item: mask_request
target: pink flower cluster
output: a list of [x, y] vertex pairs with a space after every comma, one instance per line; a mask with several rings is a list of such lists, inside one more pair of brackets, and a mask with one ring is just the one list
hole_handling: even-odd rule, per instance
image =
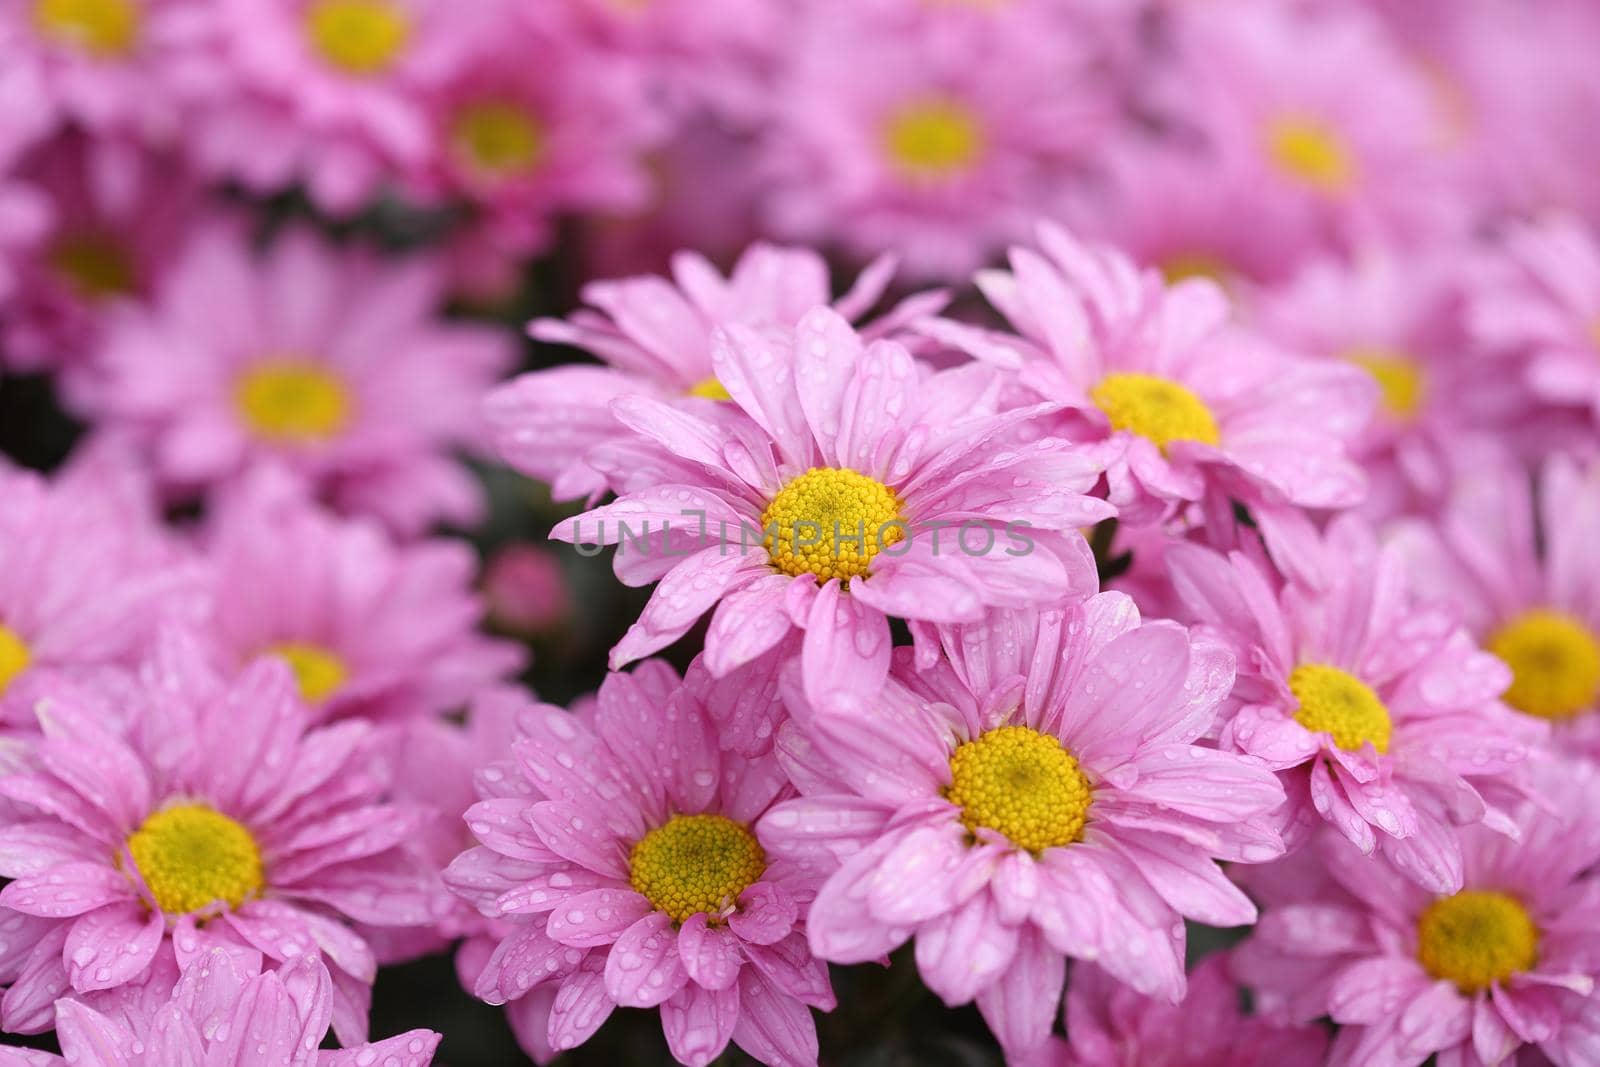
[[398, 1036], [369, 1041], [383, 970], [450, 952], [462, 992], [499, 1007], [526, 1055], [543, 1064], [646, 1008], [676, 1062], [704, 1067], [733, 1047], [772, 1067], [812, 1067], [833, 1057], [817, 1023], [891, 968], [952, 1009], [972, 1004], [998, 1055], [1026, 1067], [1600, 1066], [1600, 105], [1600, 12], [1587, 0], [1237, 0], [1229, 5], [1161, 0], [564, 0], [22, 0], [0, 6], [0, 1022], [0, 1067], [337, 1067], [465, 1061], [421, 1005]]

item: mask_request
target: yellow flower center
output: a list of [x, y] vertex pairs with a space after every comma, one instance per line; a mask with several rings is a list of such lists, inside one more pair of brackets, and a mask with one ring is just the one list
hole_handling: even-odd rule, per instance
[[1225, 286], [1231, 278], [1232, 270], [1224, 260], [1217, 256], [1204, 253], [1181, 253], [1167, 258], [1160, 266], [1163, 277], [1170, 284], [1195, 279], [1206, 279]]
[[1524, 906], [1510, 895], [1493, 891], [1466, 890], [1437, 899], [1424, 911], [1418, 923], [1418, 958], [1432, 978], [1453, 981], [1463, 993], [1474, 994], [1534, 966], [1537, 959], [1539, 932]]
[[666, 824], [649, 832], [633, 847], [630, 857], [630, 884], [656, 908], [679, 923], [702, 911], [714, 922], [719, 922], [741, 893], [761, 876], [767, 867], [764, 851], [746, 826], [719, 814], [675, 815]]
[[1310, 731], [1328, 733], [1339, 747], [1347, 751], [1359, 750], [1369, 740], [1379, 753], [1386, 753], [1390, 743], [1392, 724], [1388, 710], [1372, 689], [1356, 677], [1336, 667], [1313, 663], [1296, 666], [1287, 682], [1299, 706], [1294, 719]]
[[724, 385], [714, 375], [692, 385], [686, 392], [688, 395], [718, 401], [731, 401], [733, 398]]
[[1271, 121], [1267, 131], [1267, 148], [1271, 160], [1285, 175], [1320, 192], [1331, 193], [1342, 191], [1350, 186], [1355, 176], [1355, 167], [1349, 151], [1339, 132], [1320, 119], [1307, 116], [1284, 116]]
[[765, 548], [773, 566], [792, 577], [810, 573], [823, 582], [836, 577], [844, 581], [865, 575], [873, 558], [884, 546], [898, 543], [906, 535], [898, 498], [890, 488], [870, 477], [845, 468], [813, 468], [788, 482], [761, 514]]
[[1535, 609], [1518, 616], [1493, 634], [1487, 643], [1488, 650], [1512, 668], [1513, 682], [1504, 695], [1505, 702], [1524, 713], [1548, 719], [1568, 719], [1594, 707], [1600, 696], [1600, 638], [1571, 614], [1547, 609]]
[[327, 699], [343, 685], [348, 676], [347, 667], [341, 658], [321, 646], [298, 642], [286, 642], [274, 646], [270, 651], [287, 661], [294, 675], [302, 697], [309, 704], [316, 705]]
[[0, 623], [0, 694], [3, 694], [13, 680], [26, 670], [31, 660], [31, 654], [27, 645], [17, 633]]
[[1150, 440], [1165, 453], [1170, 443], [1177, 441], [1195, 441], [1215, 446], [1220, 438], [1218, 426], [1211, 411], [1197, 395], [1182, 385], [1161, 377], [1139, 373], [1114, 373], [1104, 378], [1091, 392], [1091, 399], [1107, 416], [1113, 429], [1137, 434]]
[[265, 362], [251, 369], [239, 383], [236, 392], [237, 404], [247, 426], [258, 436], [276, 441], [306, 443], [333, 438], [346, 426], [351, 413], [351, 400], [345, 384], [324, 366], [305, 360], [284, 359]]
[[220, 901], [235, 909], [264, 888], [264, 873], [259, 847], [250, 832], [240, 823], [208, 807], [196, 803], [168, 808], [150, 815], [128, 839], [128, 851], [161, 912], [174, 915], [196, 912]]
[[1018, 847], [1037, 853], [1049, 848], [1065, 846], [1081, 840], [1092, 798], [1092, 787], [1073, 756], [1056, 737], [1019, 725], [999, 727], [957, 747], [950, 757], [951, 782], [945, 797], [962, 808], [961, 821], [971, 831], [983, 826], [1000, 832]]
[[411, 31], [411, 23], [405, 12], [389, 0], [316, 0], [305, 13], [306, 29], [314, 48], [332, 65], [350, 74], [365, 75], [380, 73], [390, 67], [407, 44]]
[[1426, 382], [1422, 368], [1410, 356], [1399, 350], [1377, 347], [1360, 347], [1347, 352], [1344, 358], [1367, 371], [1379, 387], [1383, 410], [1396, 421], [1412, 421], [1420, 410], [1424, 399]]
[[95, 56], [105, 58], [127, 55], [137, 43], [140, 27], [140, 9], [132, 0], [37, 0], [34, 6], [34, 22], [46, 36]]
[[503, 176], [527, 173], [536, 167], [544, 152], [545, 140], [543, 125], [525, 109], [517, 104], [498, 101], [484, 101], [464, 106], [453, 120], [453, 141], [469, 165], [492, 175]]
[[962, 102], [946, 99], [929, 99], [905, 104], [889, 116], [883, 131], [885, 150], [893, 166], [911, 178], [925, 180], [947, 179], [970, 169], [978, 160], [984, 149], [984, 132], [978, 115]]
[[133, 292], [135, 285], [135, 269], [124, 249], [114, 241], [98, 235], [82, 235], [61, 240], [51, 251], [50, 262], [55, 271], [68, 282], [79, 298], [92, 301]]

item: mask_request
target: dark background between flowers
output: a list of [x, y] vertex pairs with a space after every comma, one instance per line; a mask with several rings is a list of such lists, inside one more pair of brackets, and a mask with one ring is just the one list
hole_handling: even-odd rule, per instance
[[[611, 549], [586, 559], [568, 546], [544, 541], [552, 525], [581, 508], [553, 503], [544, 487], [500, 466], [473, 459], [491, 501], [490, 517], [479, 529], [439, 531], [469, 539], [483, 556], [517, 541], [548, 544], [561, 563], [573, 605], [561, 623], [536, 636], [519, 635], [533, 649], [532, 665], [522, 679], [540, 699], [562, 705], [595, 689], [606, 672], [606, 652], [639, 613], [650, 591], [623, 587], [610, 572]], [[919, 983], [908, 947], [896, 953], [889, 969], [874, 965], [831, 968], [838, 1009], [818, 1018], [823, 1064], [833, 1067], [989, 1067], [1003, 1060], [974, 1008], [948, 1009]], [[371, 1031], [375, 1039], [421, 1026], [445, 1035], [435, 1061], [439, 1067], [512, 1067], [530, 1062], [515, 1043], [501, 1009], [478, 1002], [458, 984], [450, 955], [440, 955], [381, 970], [375, 987]], [[523, 370], [591, 360], [580, 351], [527, 340], [521, 327], [538, 315], [564, 315], [579, 305], [585, 243], [580, 229], [570, 225], [561, 232], [556, 252], [530, 265], [518, 295], [496, 308], [456, 308], [454, 314], [503, 324], [523, 339]], [[0, 453], [25, 467], [48, 472], [63, 462], [85, 429], [62, 410], [46, 377], [0, 377]], [[586, 1045], [559, 1058], [561, 1065], [672, 1065], [654, 1011], [619, 1009]], [[352, 224], [321, 226], [348, 239], [374, 241], [398, 253], [427, 242], [450, 220], [383, 205]], [[1236, 939], [1232, 933], [1190, 924], [1190, 962]], [[702, 631], [697, 628], [663, 655], [682, 670], [699, 647]], [[288, 219], [312, 215], [303, 201], [286, 199], [274, 206], [268, 231]], [[1107, 530], [1095, 538], [1103, 579], [1120, 570], [1127, 560], [1106, 558]], [[55, 1050], [52, 1036], [20, 1039], [8, 1034], [5, 1042]], [[174, 522], [188, 522], [198, 515], [197, 506], [179, 502], [171, 509]], [[754, 1063], [731, 1044], [718, 1064]]]

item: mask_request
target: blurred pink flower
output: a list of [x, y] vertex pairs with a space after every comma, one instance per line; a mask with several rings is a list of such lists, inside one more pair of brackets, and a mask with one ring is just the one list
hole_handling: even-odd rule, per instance
[[1457, 615], [1478, 641], [1510, 666], [1512, 683], [1501, 699], [1520, 712], [1551, 722], [1559, 749], [1600, 758], [1600, 501], [1600, 463], [1553, 456], [1542, 465], [1535, 492], [1527, 469], [1502, 452], [1480, 449], [1471, 454], [1472, 466], [1458, 477], [1451, 499], [1434, 521], [1408, 520], [1391, 530], [1388, 538], [1405, 561], [1408, 579], [1424, 599]]
[[0, 891], [0, 918], [9, 928], [0, 968], [7, 990], [0, 1004], [0, 1025], [24, 1034], [49, 1028], [52, 1002], [71, 991], [95, 1007], [100, 992], [148, 984], [214, 945], [252, 947], [276, 966], [320, 950], [332, 969], [334, 1028], [344, 1043], [364, 1041], [375, 959], [348, 921], [404, 927], [431, 925], [438, 904], [425, 875], [397, 849], [425, 817], [422, 809], [386, 801], [392, 775], [382, 734], [361, 720], [311, 730], [288, 669], [277, 660], [260, 660], [229, 684], [213, 674], [194, 636], [169, 629], [143, 671], [139, 706], [122, 728], [94, 691], [61, 683], [36, 704], [43, 736], [10, 755], [0, 794], [28, 814], [0, 831], [0, 875], [13, 880]]
[[512, 361], [511, 339], [495, 328], [440, 320], [443, 280], [439, 262], [424, 257], [381, 259], [368, 247], [335, 248], [304, 230], [290, 230], [257, 256], [241, 234], [219, 227], [200, 234], [167, 276], [149, 307], [119, 307], [110, 314], [90, 414], [143, 440], [164, 483], [178, 492], [221, 486], [270, 459], [287, 467], [317, 496], [346, 513], [377, 515], [397, 531], [411, 535], [440, 519], [466, 523], [479, 515], [481, 489], [448, 450], [474, 444], [478, 398]]
[[573, 601], [562, 564], [548, 548], [532, 544], [513, 542], [502, 547], [489, 560], [483, 573], [483, 590], [490, 621], [500, 629], [514, 633], [532, 635], [545, 631], [563, 621], [573, 609]]
[[[607, 489], [624, 492], [650, 485], [625, 464], [612, 479], [588, 463], [589, 452], [608, 443], [622, 448], [633, 434], [613, 412], [612, 401], [638, 395], [672, 403], [686, 396], [709, 400], [729, 399], [713, 368], [713, 341], [719, 327], [792, 328], [812, 309], [831, 304], [827, 261], [810, 250], [757, 244], [744, 251], [726, 279], [701, 255], [682, 251], [672, 258], [672, 279], [648, 276], [591, 282], [582, 292], [590, 307], [573, 312], [567, 319], [536, 319], [528, 330], [538, 340], [575, 346], [601, 359], [606, 367], [568, 364], [520, 376], [491, 393], [484, 408], [501, 455], [518, 470], [550, 483], [557, 499], [596, 498]], [[860, 320], [877, 304], [890, 283], [896, 260], [886, 255], [867, 267], [847, 294], [831, 305], [848, 320]], [[943, 294], [930, 293], [909, 299], [863, 329], [867, 338], [891, 336], [910, 322], [943, 306]]]
[[1353, 517], [1334, 520], [1320, 548], [1324, 556], [1315, 587], [1292, 582], [1277, 588], [1257, 564], [1238, 552], [1228, 557], [1195, 545], [1173, 545], [1166, 554], [1176, 591], [1191, 616], [1233, 647], [1241, 670], [1220, 724], [1220, 743], [1278, 772], [1289, 795], [1283, 822], [1298, 837], [1320, 820], [1329, 823], [1368, 856], [1376, 850], [1417, 883], [1439, 893], [1459, 890], [1462, 876], [1461, 827], [1482, 823], [1504, 833], [1513, 830], [1505, 810], [1522, 797], [1522, 767], [1548, 734], [1542, 724], [1510, 712], [1496, 699], [1510, 680], [1506, 667], [1476, 646], [1450, 615], [1421, 610], [1405, 584], [1405, 561], [1394, 547], [1379, 548], [1371, 530]]
[[952, 1007], [973, 1000], [1004, 1048], [1013, 1056], [1044, 1044], [1061, 1003], [1066, 957], [1091, 960], [1140, 992], [1176, 1004], [1185, 994], [1183, 918], [1230, 927], [1254, 922], [1256, 909], [1214, 861], [1265, 862], [1282, 854], [1282, 843], [1265, 818], [1283, 799], [1273, 775], [1245, 758], [1199, 745], [1233, 679], [1230, 653], [1170, 622], [1145, 623], [1127, 596], [1105, 592], [1058, 613], [995, 612], [983, 623], [951, 629], [944, 644], [949, 660], [925, 669], [899, 648], [894, 674], [865, 716], [820, 715], [796, 696], [776, 750], [802, 797], [776, 805], [757, 827], [762, 846], [816, 894], [807, 916], [812, 951], [833, 963], [874, 961], [913, 937], [918, 970], [929, 987]]
[[864, 342], [839, 314], [824, 307], [809, 311], [792, 330], [731, 325], [718, 332], [713, 347], [713, 374], [732, 402], [670, 403], [643, 395], [620, 398], [611, 407], [638, 441], [590, 453], [596, 469], [631, 470], [635, 489], [609, 504], [558, 524], [550, 536], [577, 544], [620, 543], [630, 523], [636, 540], [619, 548], [613, 566], [628, 585], [660, 581], [639, 619], [611, 651], [614, 668], [667, 647], [715, 605], [705, 644], [705, 665], [719, 678], [769, 652], [796, 628], [805, 631], [800, 653], [807, 696], [820, 707], [866, 709], [889, 668], [891, 616], [909, 620], [927, 659], [938, 653], [930, 638], [935, 625], [977, 621], [990, 607], [1042, 605], [1094, 588], [1093, 563], [1079, 528], [1114, 513], [1106, 502], [1085, 495], [1100, 474], [1099, 464], [1057, 439], [1016, 440], [1049, 406], [998, 410], [995, 374], [979, 365], [925, 373], [902, 345], [887, 341]]
[[272, 194], [301, 183], [321, 209], [338, 215], [355, 212], [400, 170], [425, 164], [432, 150], [425, 103], [447, 79], [477, 62], [485, 42], [501, 31], [509, 5], [493, 0], [462, 4], [446, 0], [219, 0], [193, 6], [200, 42], [183, 53], [170, 75], [186, 95], [185, 145], [202, 171], [239, 182], [255, 193]]
[[1074, 170], [1089, 158], [1113, 116], [1114, 88], [1094, 34], [1049, 4], [1017, 3], [979, 11], [960, 4], [900, 4], [896, 13], [862, 9], [852, 0], [811, 4], [795, 32], [788, 61], [771, 90], [777, 109], [767, 129], [772, 194], [766, 214], [775, 233], [847, 251], [861, 260], [887, 249], [902, 253], [907, 271], [917, 277], [958, 279], [1025, 234], [1036, 217], [1058, 215]]
[[1524, 386], [1546, 404], [1578, 410], [1586, 408], [1592, 420], [1600, 420], [1600, 240], [1591, 228], [1573, 217], [1555, 216], [1510, 228], [1495, 260], [1487, 264], [1470, 298], [1469, 324], [1475, 339], [1493, 352], [1508, 353], [1520, 361]]
[[318, 720], [355, 717], [377, 720], [438, 716], [462, 710], [476, 693], [518, 672], [526, 657], [520, 646], [490, 638], [477, 631], [486, 607], [473, 588], [477, 559], [469, 544], [441, 537], [398, 543], [371, 520], [341, 520], [306, 503], [288, 486], [255, 479], [224, 499], [202, 545], [211, 577], [205, 630], [228, 667], [235, 669], [262, 655], [276, 654], [292, 667], [302, 698]]
[[1587, 1065], [1600, 1049], [1600, 1023], [1592, 994], [1600, 969], [1593, 947], [1600, 935], [1600, 884], [1593, 871], [1600, 858], [1600, 782], [1591, 766], [1556, 763], [1542, 765], [1537, 798], [1515, 812], [1515, 835], [1502, 835], [1476, 826], [1463, 831], [1464, 877], [1460, 891], [1439, 896], [1419, 888], [1384, 862], [1371, 862], [1338, 835], [1328, 834], [1295, 863], [1241, 872], [1264, 909], [1261, 923], [1234, 955], [1235, 973], [1253, 988], [1259, 1010], [1294, 1023], [1326, 1015], [1341, 1025], [1329, 1062], [1337, 1067], [1416, 1067], [1436, 1053], [1442, 1065], [1546, 1062], [1517, 1050], [1534, 1045], [1561, 1067]]
[[1177, 1006], [1139, 994], [1090, 962], [1073, 966], [1066, 998], [1066, 1040], [1052, 1037], [1046, 1046], [1017, 1062], [1017, 1067], [1222, 1067], [1293, 1067], [1324, 1062], [1329, 1039], [1327, 1033], [1317, 1025], [1280, 1026], [1240, 1011], [1239, 987], [1230, 976], [1227, 952], [1216, 952], [1189, 971], [1187, 996]]
[[[502, 1004], [545, 984], [557, 987], [546, 1021], [548, 1049], [568, 1049], [584, 1043], [617, 1006], [660, 1008], [663, 1031], [675, 1059], [699, 1067], [719, 1057], [730, 1039], [760, 1063], [815, 1066], [818, 1045], [809, 1006], [828, 1011], [835, 1005], [824, 965], [811, 957], [782, 865], [769, 866], [751, 827], [789, 787], [773, 756], [750, 760], [720, 752], [696, 692], [683, 686], [669, 667], [651, 660], [629, 674], [608, 675], [593, 714], [580, 716], [548, 705], [530, 705], [520, 713], [513, 761], [496, 762], [478, 773], [484, 800], [467, 811], [467, 822], [481, 843], [454, 861], [446, 877], [486, 915], [514, 923], [476, 978], [476, 995]], [[508, 796], [492, 775], [521, 777], [532, 796]]]

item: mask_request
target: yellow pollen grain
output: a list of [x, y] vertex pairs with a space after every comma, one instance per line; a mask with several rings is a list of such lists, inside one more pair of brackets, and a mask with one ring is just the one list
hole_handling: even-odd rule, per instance
[[135, 269], [124, 249], [114, 241], [99, 235], [81, 235], [64, 239], [56, 244], [49, 254], [49, 262], [59, 276], [65, 279], [72, 289], [81, 299], [93, 301], [133, 292], [135, 288]]
[[302, 697], [309, 704], [316, 705], [322, 703], [343, 686], [348, 676], [347, 667], [341, 658], [321, 646], [300, 642], [285, 642], [274, 646], [270, 651], [287, 661], [293, 673]]
[[33, 10], [34, 24], [45, 36], [99, 58], [112, 58], [129, 54], [137, 44], [140, 30], [140, 11], [134, 0], [37, 0]]
[[1425, 398], [1426, 380], [1423, 370], [1413, 357], [1398, 349], [1374, 346], [1365, 346], [1352, 349], [1345, 354], [1345, 359], [1367, 371], [1379, 388], [1382, 408], [1394, 420], [1404, 422], [1413, 421], [1421, 408]]
[[344, 429], [350, 417], [352, 404], [346, 385], [325, 366], [310, 361], [297, 359], [276, 359], [259, 364], [248, 371], [237, 385], [235, 398], [238, 409], [247, 427], [258, 437], [281, 443], [312, 443], [332, 438]]
[[1233, 271], [1221, 257], [1204, 253], [1182, 253], [1170, 256], [1160, 264], [1160, 269], [1165, 280], [1170, 284], [1196, 279], [1205, 279], [1225, 286], [1231, 281]]
[[1567, 720], [1594, 708], [1600, 697], [1600, 638], [1574, 615], [1549, 609], [1534, 609], [1521, 614], [1497, 630], [1488, 640], [1486, 649], [1510, 666], [1514, 680], [1504, 695], [1506, 703], [1527, 714], [1551, 720]]
[[452, 140], [467, 163], [485, 173], [504, 177], [528, 173], [537, 167], [545, 151], [545, 133], [543, 124], [523, 107], [515, 103], [500, 101], [482, 101], [464, 106], [455, 116], [452, 128]]
[[1197, 395], [1184, 386], [1165, 378], [1141, 373], [1115, 373], [1104, 378], [1090, 392], [1091, 399], [1107, 416], [1113, 429], [1138, 434], [1153, 442], [1165, 453], [1172, 442], [1193, 441], [1215, 446], [1220, 440], [1219, 428], [1211, 411]]
[[220, 902], [234, 909], [260, 892], [265, 882], [260, 848], [248, 829], [229, 817], [199, 803], [171, 807], [150, 815], [128, 839], [128, 852], [160, 910], [172, 916], [200, 911]]
[[411, 33], [411, 22], [405, 10], [388, 0], [318, 0], [306, 10], [305, 25], [309, 40], [318, 53], [335, 68], [354, 75], [371, 75], [380, 73], [391, 67], [408, 43]]
[[890, 114], [883, 127], [884, 150], [893, 167], [908, 177], [920, 180], [940, 180], [955, 177], [971, 169], [983, 155], [985, 137], [981, 119], [972, 108], [958, 101], [944, 98], [930, 98], [905, 104]]
[[722, 921], [742, 892], [762, 876], [767, 865], [763, 849], [745, 825], [718, 814], [675, 815], [664, 825], [648, 832], [633, 848], [630, 855], [630, 880], [634, 889], [649, 900], [654, 907], [680, 923], [703, 911], [714, 924]]
[[1323, 120], [1314, 117], [1289, 115], [1278, 117], [1269, 123], [1267, 131], [1267, 151], [1274, 165], [1287, 176], [1319, 192], [1334, 193], [1346, 190], [1354, 182], [1355, 166], [1348, 148], [1339, 132]]
[[1294, 719], [1310, 731], [1330, 734], [1335, 744], [1347, 751], [1357, 751], [1370, 741], [1379, 753], [1387, 753], [1391, 739], [1392, 723], [1388, 710], [1372, 689], [1359, 679], [1345, 671], [1328, 665], [1311, 663], [1298, 665], [1290, 674], [1288, 685], [1298, 704]]
[[1081, 840], [1092, 798], [1092, 786], [1073, 755], [1056, 738], [1021, 725], [999, 727], [957, 747], [950, 757], [951, 783], [944, 795], [961, 809], [961, 821], [971, 832], [982, 826], [999, 832], [1020, 848], [1036, 853], [1052, 847], [1062, 847]]
[[0, 623], [0, 694], [4, 693], [10, 684], [27, 669], [31, 661], [31, 653], [29, 647], [17, 632]]
[[717, 401], [731, 401], [733, 398], [724, 385], [714, 376], [710, 376], [696, 383], [686, 390], [686, 395]]
[[1496, 891], [1468, 890], [1437, 899], [1424, 911], [1418, 923], [1418, 959], [1431, 977], [1452, 982], [1465, 994], [1474, 994], [1533, 967], [1538, 959], [1539, 931], [1526, 909], [1515, 897]]
[[786, 483], [761, 514], [765, 548], [775, 569], [792, 576], [812, 574], [822, 583], [834, 577], [844, 581], [865, 575], [872, 560], [883, 547], [900, 542], [906, 533], [898, 499], [890, 488], [870, 477], [847, 468], [813, 468]]

